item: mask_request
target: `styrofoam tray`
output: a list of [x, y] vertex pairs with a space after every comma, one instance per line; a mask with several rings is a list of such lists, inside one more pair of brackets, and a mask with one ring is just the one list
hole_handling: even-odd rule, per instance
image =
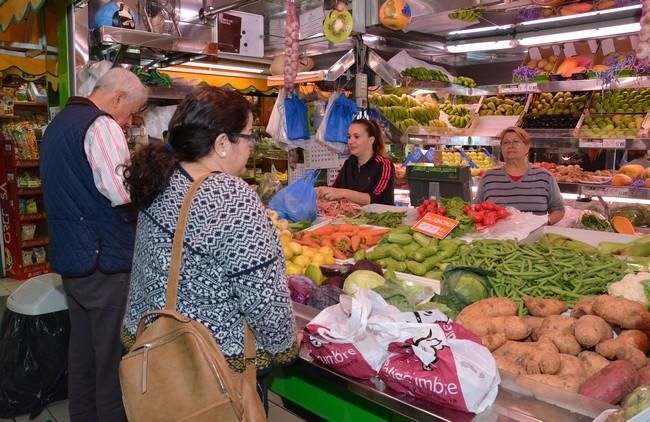
[[531, 233], [523, 242], [529, 244], [533, 244], [542, 238], [544, 234], [553, 233], [565, 236], [569, 238], [583, 242], [596, 247], [603, 241], [608, 241], [626, 243], [636, 240], [643, 236], [631, 235], [626, 235], [615, 233], [562, 227], [545, 226]]

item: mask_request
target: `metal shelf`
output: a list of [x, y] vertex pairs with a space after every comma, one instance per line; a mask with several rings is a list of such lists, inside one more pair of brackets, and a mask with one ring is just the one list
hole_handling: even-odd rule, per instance
[[594, 196], [635, 199], [650, 200], [650, 189], [642, 187], [633, 187], [629, 186], [621, 187], [616, 187], [609, 185], [585, 184], [563, 183], [558, 183], [561, 192], [576, 194], [583, 196]]

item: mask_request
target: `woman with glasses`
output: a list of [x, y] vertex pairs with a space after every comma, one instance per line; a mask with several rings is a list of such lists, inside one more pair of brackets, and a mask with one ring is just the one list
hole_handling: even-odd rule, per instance
[[505, 163], [503, 167], [487, 171], [480, 180], [477, 195], [477, 202], [490, 201], [502, 206], [511, 206], [523, 212], [531, 212], [537, 214], [548, 214], [548, 224], [555, 224], [564, 217], [564, 203], [557, 183], [554, 177], [548, 170], [531, 165], [528, 160], [530, 148], [530, 139], [528, 134], [523, 128], [511, 127], [504, 130], [501, 136], [501, 152]]
[[318, 198], [326, 200], [333, 200], [344, 199], [362, 205], [374, 203], [394, 205], [394, 189], [395, 169], [391, 161], [387, 157], [384, 141], [379, 127], [376, 122], [365, 119], [357, 119], [352, 122], [348, 130], [348, 145], [351, 156], [345, 162], [332, 186], [322, 187], [317, 188]]
[[245, 369], [244, 348], [244, 322], [248, 323], [256, 336], [258, 379], [266, 406], [265, 375], [271, 365], [290, 362], [297, 354], [296, 328], [287, 283], [283, 254], [273, 225], [256, 194], [239, 176], [245, 168], [251, 147], [252, 115], [250, 105], [243, 96], [232, 91], [213, 87], [201, 87], [189, 94], [178, 107], [169, 124], [168, 145], [151, 144], [136, 152], [125, 171], [125, 181], [133, 203], [140, 211], [137, 227], [133, 267], [123, 333], [126, 347], [130, 347], [139, 321], [147, 312], [164, 306], [172, 243], [182, 202], [193, 181], [206, 174], [210, 175], [200, 186], [193, 200], [186, 229], [177, 305], [178, 311], [204, 324], [213, 335], [232, 369], [241, 372]]

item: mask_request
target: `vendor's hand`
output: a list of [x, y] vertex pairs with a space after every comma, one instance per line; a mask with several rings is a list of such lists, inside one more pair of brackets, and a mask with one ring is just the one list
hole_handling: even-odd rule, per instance
[[343, 193], [341, 189], [330, 187], [318, 187], [318, 197], [327, 200], [331, 201], [341, 199], [343, 198]]

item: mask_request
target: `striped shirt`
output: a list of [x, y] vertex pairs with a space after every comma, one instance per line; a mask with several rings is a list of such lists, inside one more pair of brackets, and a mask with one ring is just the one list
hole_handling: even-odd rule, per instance
[[346, 160], [339, 173], [336, 180], [332, 186], [336, 188], [348, 189], [369, 194], [371, 203], [376, 203], [390, 205], [394, 205], [394, 186], [395, 170], [391, 161], [378, 154], [374, 154], [372, 158], [366, 163], [360, 166], [357, 157], [351, 156]]
[[545, 169], [530, 165], [526, 171], [519, 180], [515, 181], [507, 174], [504, 168], [500, 168], [487, 171], [480, 180], [477, 195], [476, 202], [490, 201], [502, 206], [511, 206], [523, 212], [531, 212], [537, 214], [547, 214], [551, 212], [564, 209], [563, 200], [557, 183], [553, 175]]
[[127, 163], [130, 157], [128, 146], [123, 130], [113, 119], [107, 116], [99, 116], [87, 130], [84, 142], [84, 150], [92, 170], [95, 185], [100, 193], [110, 200], [113, 207], [125, 204], [130, 202], [130, 197], [123, 184], [123, 170], [120, 166]]

